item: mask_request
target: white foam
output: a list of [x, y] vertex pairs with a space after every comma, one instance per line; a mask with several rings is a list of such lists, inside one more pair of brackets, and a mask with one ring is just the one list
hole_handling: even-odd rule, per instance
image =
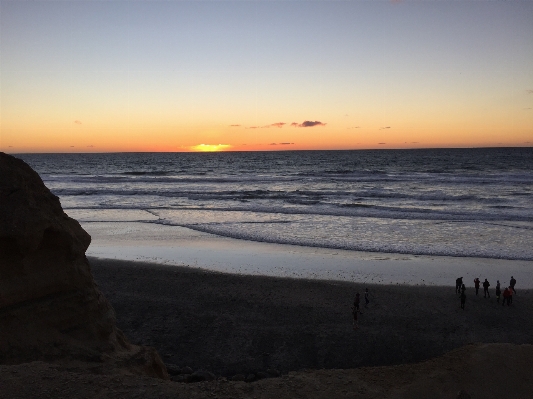
[[161, 264], [191, 266], [216, 271], [243, 274], [346, 281], [366, 283], [452, 286], [457, 277], [463, 276], [467, 286], [473, 285], [474, 277], [487, 278], [494, 287], [497, 280], [506, 285], [512, 275], [518, 280], [517, 288], [533, 288], [533, 261], [518, 261], [493, 259], [373, 253], [255, 242], [222, 237], [181, 227], [132, 222], [124, 223], [102, 223], [81, 221], [82, 226], [92, 235], [92, 243], [87, 252], [88, 256], [104, 258], [153, 262]]

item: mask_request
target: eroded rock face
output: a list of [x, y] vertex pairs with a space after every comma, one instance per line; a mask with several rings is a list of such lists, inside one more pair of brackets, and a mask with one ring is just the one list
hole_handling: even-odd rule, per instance
[[93, 279], [85, 252], [92, 239], [81, 227], [77, 221], [67, 216], [63, 211], [58, 198], [47, 189], [37, 173], [21, 160], [0, 152], [0, 363], [17, 363], [34, 360], [71, 358], [69, 359], [100, 361], [109, 354], [123, 367], [130, 364], [140, 372], [164, 378], [169, 378], [164, 366], [154, 349], [131, 346], [116, 327], [114, 310], [98, 289]]

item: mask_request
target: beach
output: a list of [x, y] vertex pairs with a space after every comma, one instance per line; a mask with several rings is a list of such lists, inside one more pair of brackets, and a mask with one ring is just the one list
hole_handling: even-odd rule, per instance
[[[226, 377], [274, 369], [282, 373], [307, 369], [349, 369], [364, 366], [378, 366], [417, 362], [435, 357], [462, 346], [475, 343], [498, 343], [533, 344], [533, 297], [531, 289], [519, 290], [511, 307], [499, 305], [491, 288], [491, 298], [484, 298], [481, 292], [477, 297], [473, 288], [467, 288], [467, 303], [464, 311], [460, 309], [460, 300], [453, 287], [381, 285], [227, 274], [191, 268], [91, 258], [90, 262], [97, 284], [115, 308], [118, 325], [133, 343], [154, 346], [168, 364], [205, 370]], [[364, 288], [369, 288], [370, 300], [368, 307], [362, 305], [358, 331], [352, 329], [351, 306], [356, 292], [363, 294]]]

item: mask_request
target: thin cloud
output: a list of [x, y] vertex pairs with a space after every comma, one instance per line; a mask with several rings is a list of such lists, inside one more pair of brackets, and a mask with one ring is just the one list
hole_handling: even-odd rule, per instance
[[387, 143], [377, 143], [380, 145], [385, 145]]
[[287, 123], [281, 122], [276, 122], [278, 123], [274, 123], [269, 126], [273, 127], [281, 128]]
[[233, 124], [228, 126], [232, 127], [241, 127], [241, 125], [239, 124]]
[[247, 129], [257, 129], [261, 127], [259, 126], [251, 126], [249, 127], [245, 128]]
[[382, 127], [378, 130], [388, 129], [392, 128], [389, 126], [385, 126], [387, 127]]
[[303, 123], [299, 124], [295, 122], [291, 123], [291, 125], [289, 126], [296, 127], [308, 127], [321, 126], [325, 126], [326, 124], [319, 121], [304, 121]]
[[280, 143], [280, 145], [292, 145], [295, 143], [291, 143], [285, 142], [284, 143]]
[[269, 145], [273, 146], [271, 145], [277, 145], [277, 143], [270, 143]]
[[354, 127], [349, 127], [346, 129], [359, 129], [360, 127], [361, 126], [358, 126]]
[[74, 123], [80, 125], [83, 123], [79, 120], [75, 120]]

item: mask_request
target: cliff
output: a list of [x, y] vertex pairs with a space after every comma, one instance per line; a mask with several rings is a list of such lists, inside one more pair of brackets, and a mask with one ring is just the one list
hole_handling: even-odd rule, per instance
[[85, 360], [101, 362], [128, 369], [134, 373], [142, 373], [167, 379], [168, 374], [155, 349], [131, 345], [117, 327], [113, 308], [96, 286], [85, 253], [92, 239], [75, 220], [69, 217], [62, 209], [59, 199], [47, 189], [37, 173], [21, 160], [0, 152], [0, 364], [14, 364], [36, 360]]

